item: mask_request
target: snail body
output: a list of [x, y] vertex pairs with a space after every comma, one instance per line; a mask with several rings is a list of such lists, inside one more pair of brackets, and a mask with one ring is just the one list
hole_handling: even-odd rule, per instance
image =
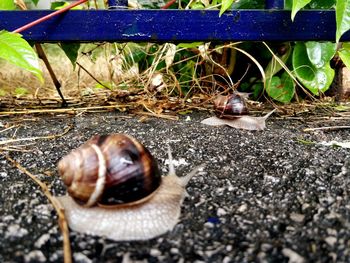
[[161, 177], [156, 162], [148, 150], [133, 137], [123, 134], [113, 134], [106, 136], [96, 136], [61, 159], [58, 165], [59, 172], [68, 189], [68, 196], [57, 197], [64, 208], [69, 227], [74, 230], [83, 233], [106, 237], [117, 241], [128, 240], [146, 240], [162, 234], [173, 228], [178, 222], [182, 203], [186, 194], [185, 187], [192, 176], [196, 174], [198, 168], [194, 170], [185, 177], [179, 177], [175, 174], [170, 151], [169, 152], [169, 175]]
[[214, 101], [214, 109], [216, 116], [211, 117], [204, 120], [200, 123], [212, 126], [220, 126], [225, 125], [229, 126], [233, 128], [249, 130], [262, 130], [266, 128], [266, 119], [276, 110], [273, 110], [265, 115], [266, 116], [258, 117], [248, 115], [249, 112], [244, 97], [237, 93], [226, 96], [219, 95]]

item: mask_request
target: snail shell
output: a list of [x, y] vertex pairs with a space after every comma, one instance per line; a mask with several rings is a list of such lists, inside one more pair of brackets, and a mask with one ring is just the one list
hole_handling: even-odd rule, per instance
[[266, 120], [275, 110], [275, 109], [268, 113], [264, 116], [260, 117], [256, 117], [247, 115], [249, 112], [244, 97], [239, 94], [235, 93], [227, 96], [223, 96], [219, 95], [214, 101], [214, 108], [216, 116], [211, 117], [204, 120], [200, 123], [212, 126], [220, 126], [225, 125], [229, 126], [233, 128], [249, 130], [262, 130], [266, 128]]
[[[138, 240], [146, 240], [160, 235], [174, 228], [180, 218], [181, 205], [186, 194], [185, 188], [191, 177], [197, 173], [199, 166], [183, 178], [176, 176], [172, 161], [172, 157], [169, 149], [169, 174], [163, 177], [159, 177], [159, 172], [155, 162], [148, 150], [132, 137], [122, 134], [113, 134], [106, 137], [98, 136], [93, 138], [85, 144], [73, 151], [61, 160], [58, 165], [60, 173], [68, 188], [69, 195], [57, 197], [65, 210], [65, 214], [70, 228], [78, 232], [106, 237], [117, 241]], [[111, 197], [107, 198], [102, 193], [102, 197], [94, 198], [94, 203], [90, 202], [90, 196], [87, 202], [83, 200], [81, 192], [86, 192], [79, 189], [87, 186], [88, 192], [95, 196], [98, 188], [108, 188], [110, 181], [114, 181], [113, 191], [108, 191], [110, 196], [114, 191], [118, 198]], [[129, 166], [140, 166], [140, 168], [130, 168], [133, 172], [126, 176], [128, 178], [134, 175], [138, 178], [129, 183], [125, 180], [109, 180], [110, 171], [118, 170], [117, 167], [129, 171]], [[141, 153], [137, 154], [131, 151], [135, 158], [126, 158], [125, 152], [132, 147], [129, 142]], [[128, 198], [121, 198], [118, 192], [121, 188], [126, 194]], [[157, 187], [153, 190], [153, 183], [148, 182], [149, 178], [155, 179]], [[147, 188], [148, 195], [144, 196], [144, 183], [152, 186]], [[139, 171], [144, 171], [143, 175], [148, 179], [146, 180], [139, 179]], [[71, 189], [76, 176], [80, 185]], [[87, 168], [89, 179], [85, 179], [85, 165], [94, 169]], [[100, 177], [106, 177], [105, 184], [99, 185]], [[129, 174], [127, 171], [111, 173], [122, 175]], [[121, 165], [120, 162], [123, 158], [127, 160], [126, 165]], [[80, 195], [74, 196], [77, 187]], [[100, 151], [100, 157], [96, 150], [96, 146]], [[107, 169], [99, 167], [107, 164]], [[93, 176], [97, 182], [90, 181]], [[116, 187], [119, 183], [125, 187]], [[95, 157], [87, 156], [85, 154], [95, 155]], [[70, 169], [71, 166], [73, 171], [65, 172]], [[98, 162], [93, 165], [89, 162]], [[91, 176], [93, 169], [95, 174]], [[78, 161], [77, 158], [84, 158]], [[102, 175], [102, 171], [107, 172]]]
[[245, 100], [242, 96], [237, 93], [236, 93], [225, 96], [219, 95], [218, 95], [216, 99], [214, 101], [214, 108], [216, 116], [219, 118], [234, 119], [243, 115], [247, 115], [248, 113], [248, 109]]
[[161, 176], [156, 162], [148, 150], [140, 143], [132, 137], [124, 134], [111, 134], [113, 135], [95, 136], [86, 143], [66, 156], [62, 158], [58, 165], [58, 169], [63, 181], [67, 187], [68, 193], [78, 202], [86, 206], [92, 206], [96, 204], [108, 206], [141, 201], [152, 193], [160, 186]]

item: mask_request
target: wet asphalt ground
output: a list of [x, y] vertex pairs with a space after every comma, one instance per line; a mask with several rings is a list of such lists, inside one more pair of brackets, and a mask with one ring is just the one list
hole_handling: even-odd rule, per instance
[[[311, 122], [307, 119], [284, 119], [275, 114], [267, 121], [267, 129], [258, 132], [238, 130], [227, 127], [211, 127], [200, 124], [200, 120], [208, 117], [209, 113], [196, 113], [186, 116], [181, 116], [179, 122], [152, 118], [142, 122], [119, 113], [103, 113], [72, 116], [25, 116], [0, 119], [0, 130], [16, 125], [20, 126], [0, 133], [1, 141], [14, 136], [20, 138], [61, 134], [70, 124], [73, 128], [64, 136], [50, 140], [24, 141], [29, 152], [9, 152], [10, 156], [50, 186], [52, 194], [57, 196], [65, 194], [65, 188], [57, 175], [56, 164], [61, 157], [94, 135], [121, 132], [132, 135], [144, 143], [156, 158], [164, 174], [166, 174], [167, 144], [171, 145], [178, 175], [185, 174], [195, 166], [206, 163], [204, 171], [191, 180], [187, 188], [189, 195], [184, 201], [180, 221], [172, 231], [150, 241], [126, 242], [114, 242], [104, 238], [70, 232], [72, 255], [75, 262], [293, 262], [350, 262], [350, 197], [349, 193], [350, 163], [350, 149], [308, 143], [334, 140], [339, 141], [349, 140], [350, 130], [346, 129], [304, 132], [304, 128], [311, 127], [348, 124], [344, 122], [334, 121]], [[29, 177], [21, 173], [0, 154], [0, 262], [63, 262], [62, 238], [57, 221], [57, 214], [40, 189]]]

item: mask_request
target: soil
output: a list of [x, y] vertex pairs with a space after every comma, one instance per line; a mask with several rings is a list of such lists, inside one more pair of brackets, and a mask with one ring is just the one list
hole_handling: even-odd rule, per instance
[[[56, 164], [61, 157], [81, 144], [95, 134], [126, 133], [138, 138], [152, 153], [158, 161], [163, 173], [167, 173], [167, 144], [171, 146], [178, 175], [184, 175], [194, 167], [204, 163], [205, 170], [191, 180], [187, 188], [188, 195], [183, 204], [180, 221], [172, 231], [148, 241], [128, 242], [114, 242], [105, 238], [70, 232], [72, 255], [75, 262], [292, 262], [348, 262], [350, 255], [350, 200], [348, 183], [350, 176], [350, 149], [315, 144], [324, 141], [347, 141], [350, 137], [350, 129], [304, 131], [305, 128], [336, 125], [347, 125], [346, 121], [323, 118], [316, 122], [314, 118], [282, 118], [275, 114], [267, 120], [267, 128], [262, 131], [249, 131], [233, 129], [228, 127], [209, 127], [199, 123], [210, 114], [197, 112], [181, 117], [179, 121], [174, 121], [152, 118], [140, 122], [138, 118], [118, 113], [111, 112], [91, 114], [7, 117], [0, 119], [0, 142], [12, 137], [23, 138], [60, 134], [71, 124], [71, 130], [64, 136], [49, 140], [23, 141], [19, 144], [26, 144], [27, 152], [9, 152], [10, 156], [48, 185], [54, 196], [64, 195], [66, 191], [56, 171]], [[0, 262], [63, 262], [62, 238], [57, 221], [57, 214], [37, 184], [7, 161], [4, 156], [0, 154]], [[4, 130], [14, 125], [19, 125], [15, 128]]]

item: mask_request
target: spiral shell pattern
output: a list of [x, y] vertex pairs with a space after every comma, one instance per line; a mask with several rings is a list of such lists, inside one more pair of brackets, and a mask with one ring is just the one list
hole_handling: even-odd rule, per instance
[[234, 119], [243, 115], [247, 115], [248, 113], [248, 109], [244, 98], [240, 95], [236, 93], [226, 96], [219, 95], [214, 101], [214, 108], [216, 116], [220, 118], [233, 119]]
[[137, 202], [141, 202], [155, 191], [160, 186], [161, 176], [156, 162], [148, 150], [140, 143], [132, 137], [124, 134], [110, 134], [112, 135], [95, 136], [84, 144], [61, 159], [58, 165], [58, 169], [63, 181], [67, 187], [68, 193], [79, 203], [88, 206], [92, 206], [96, 204], [107, 206], [126, 204]]

